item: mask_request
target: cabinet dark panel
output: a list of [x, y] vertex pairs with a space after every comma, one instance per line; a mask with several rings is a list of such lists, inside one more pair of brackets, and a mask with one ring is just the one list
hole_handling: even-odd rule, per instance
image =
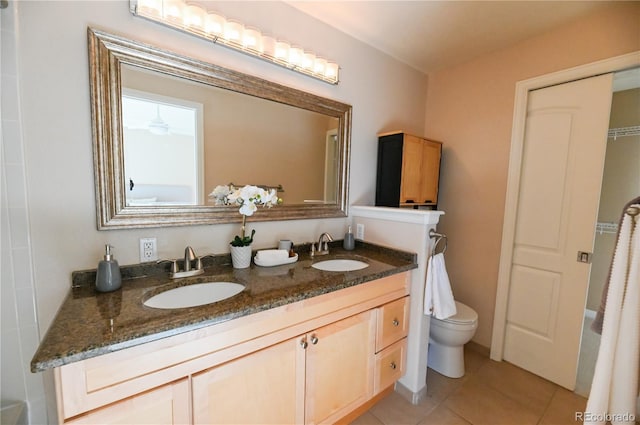
[[442, 143], [428, 140], [420, 137], [401, 132], [396, 132], [379, 135], [377, 169], [376, 194], [376, 206], [398, 207], [403, 206], [431, 206], [435, 208], [437, 204], [440, 164]]
[[376, 197], [375, 206], [382, 206], [399, 207], [401, 179], [402, 175], [403, 134], [395, 134], [397, 135], [384, 136], [379, 139], [378, 150]]

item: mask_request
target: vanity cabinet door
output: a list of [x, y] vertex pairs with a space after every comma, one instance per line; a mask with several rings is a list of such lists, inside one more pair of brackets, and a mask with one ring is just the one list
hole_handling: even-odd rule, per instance
[[305, 390], [306, 408], [306, 424], [332, 423], [344, 416], [368, 400], [373, 394], [373, 378], [375, 342], [375, 315], [369, 310], [318, 329], [306, 335], [308, 345], [306, 350], [306, 386]]
[[299, 346], [299, 338], [294, 338], [244, 356], [203, 372], [193, 375], [192, 379], [193, 409], [193, 424], [285, 424], [302, 423], [303, 417], [304, 356], [304, 352]]
[[67, 421], [64, 424], [152, 424], [156, 425], [165, 424], [185, 424], [190, 423], [189, 415], [190, 409], [188, 379], [183, 379], [120, 401]]

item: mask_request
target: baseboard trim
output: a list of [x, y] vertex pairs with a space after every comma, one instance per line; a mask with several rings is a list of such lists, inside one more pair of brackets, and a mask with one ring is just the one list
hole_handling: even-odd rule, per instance
[[378, 402], [389, 394], [393, 392], [393, 387], [392, 385], [387, 388], [383, 390], [372, 398], [345, 416], [334, 423], [334, 425], [347, 425], [351, 423], [360, 416], [366, 412]]
[[396, 382], [395, 387], [395, 392], [396, 392], [412, 404], [415, 405], [419, 404], [427, 395], [427, 389], [426, 384], [419, 392], [414, 392], [407, 388], [402, 384], [400, 382]]
[[466, 344], [465, 348], [480, 354], [484, 356], [485, 357], [489, 357], [490, 355], [490, 348], [482, 345], [474, 341], [471, 341]]

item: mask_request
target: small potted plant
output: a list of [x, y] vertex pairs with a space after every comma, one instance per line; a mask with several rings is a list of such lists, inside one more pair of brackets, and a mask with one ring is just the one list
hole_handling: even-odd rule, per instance
[[242, 216], [242, 221], [241, 234], [234, 237], [230, 244], [231, 255], [234, 268], [246, 268], [250, 266], [251, 258], [251, 246], [255, 233], [255, 229], [253, 229], [250, 236], [246, 236], [246, 217], [252, 215], [256, 211], [258, 206], [265, 206], [269, 208], [282, 202], [278, 197], [275, 189], [266, 190], [256, 186], [248, 185], [241, 188], [236, 188], [232, 185], [218, 185], [208, 196], [214, 201], [216, 205], [240, 205], [239, 211]]

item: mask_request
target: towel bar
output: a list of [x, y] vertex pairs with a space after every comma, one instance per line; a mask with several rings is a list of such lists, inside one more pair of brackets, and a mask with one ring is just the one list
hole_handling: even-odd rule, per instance
[[447, 236], [443, 234], [434, 231], [434, 229], [430, 229], [429, 234], [430, 238], [437, 238], [434, 244], [432, 252], [432, 256], [436, 254], [436, 249], [439, 243], [444, 240], [444, 246], [441, 252], [443, 255], [446, 251], [448, 242]]

